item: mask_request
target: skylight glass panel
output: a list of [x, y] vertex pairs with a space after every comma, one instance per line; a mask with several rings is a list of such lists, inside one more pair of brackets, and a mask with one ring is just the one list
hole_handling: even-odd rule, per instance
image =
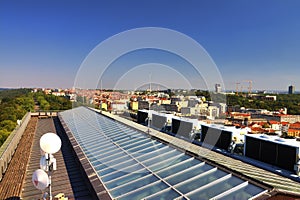
[[130, 200], [139, 199], [174, 199], [179, 197], [182, 199], [206, 199], [210, 198], [225, 199], [247, 199], [257, 195], [265, 191], [264, 189], [249, 183], [233, 175], [192, 157], [172, 147], [150, 138], [144, 133], [111, 119], [96, 113], [86, 108], [81, 107], [62, 112], [60, 114], [91, 164], [96, 173], [107, 189], [111, 197], [115, 199], [126, 199]]

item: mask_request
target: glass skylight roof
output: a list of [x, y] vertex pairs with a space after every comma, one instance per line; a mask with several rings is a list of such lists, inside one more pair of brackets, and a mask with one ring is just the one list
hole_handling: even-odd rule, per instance
[[206, 163], [183, 153], [178, 150], [150, 138], [145, 134], [121, 123], [96, 113], [84, 107], [80, 107], [60, 113], [61, 116], [81, 147], [92, 166], [105, 186], [108, 192], [112, 198], [124, 200], [143, 199], [197, 199], [248, 199], [265, 192], [265, 189], [256, 186], [246, 181]]

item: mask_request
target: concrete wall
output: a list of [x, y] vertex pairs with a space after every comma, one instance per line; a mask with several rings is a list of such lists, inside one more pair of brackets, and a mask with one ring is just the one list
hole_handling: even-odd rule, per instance
[[5, 172], [12, 157], [23, 134], [27, 125], [31, 118], [31, 114], [29, 113], [27, 113], [23, 118], [21, 123], [19, 127], [19, 124], [15, 129], [9, 136], [0, 148], [0, 182], [2, 179], [2, 177]]

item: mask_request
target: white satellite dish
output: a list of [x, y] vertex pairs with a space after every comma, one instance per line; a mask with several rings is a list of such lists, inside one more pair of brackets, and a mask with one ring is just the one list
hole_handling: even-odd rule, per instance
[[46, 189], [48, 187], [49, 183], [49, 178], [46, 172], [41, 169], [39, 169], [35, 171], [32, 176], [32, 180], [33, 184], [37, 189], [42, 190]]
[[40, 146], [42, 150], [46, 153], [51, 154], [55, 153], [59, 151], [61, 147], [61, 142], [60, 137], [53, 133], [45, 133], [40, 139]]

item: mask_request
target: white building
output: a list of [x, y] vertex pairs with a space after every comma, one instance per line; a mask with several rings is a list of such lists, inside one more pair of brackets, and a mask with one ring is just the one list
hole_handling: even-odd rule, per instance
[[214, 118], [219, 117], [219, 112], [220, 114], [219, 108], [216, 106], [209, 106], [208, 109], [208, 118], [211, 119], [216, 119]]

